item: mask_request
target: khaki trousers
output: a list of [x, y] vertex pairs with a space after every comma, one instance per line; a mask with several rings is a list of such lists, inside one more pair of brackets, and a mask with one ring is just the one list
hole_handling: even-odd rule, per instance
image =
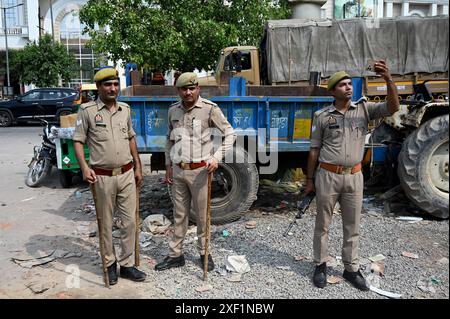
[[184, 170], [174, 164], [173, 169], [173, 181], [172, 192], [174, 203], [174, 233], [169, 243], [170, 250], [169, 257], [179, 257], [182, 253], [183, 247], [183, 243], [188, 227], [189, 219], [189, 215], [192, 208], [196, 216], [197, 226], [197, 235], [198, 239], [197, 246], [198, 251], [203, 255], [205, 254], [205, 239], [207, 203], [208, 188], [207, 181], [207, 168], [203, 167], [192, 170]]
[[343, 227], [343, 236], [342, 259], [346, 270], [353, 272], [359, 270], [359, 245], [360, 225], [363, 191], [363, 176], [361, 172], [354, 174], [336, 174], [323, 169], [319, 168], [315, 179], [317, 214], [316, 218], [313, 243], [314, 261], [317, 265], [326, 262], [329, 254], [328, 249], [328, 240], [329, 226], [331, 222], [334, 209], [336, 202], [340, 202]]
[[136, 207], [136, 189], [133, 168], [123, 174], [115, 176], [109, 176], [97, 175], [97, 181], [95, 184], [97, 196], [97, 202], [96, 211], [102, 219], [102, 227], [103, 237], [105, 244], [105, 254], [107, 266], [113, 264], [116, 259], [112, 237], [113, 215], [114, 209], [117, 208], [122, 224], [120, 229], [121, 249], [120, 255], [117, 260], [120, 266], [127, 267], [134, 266], [135, 233], [136, 223], [135, 219]]

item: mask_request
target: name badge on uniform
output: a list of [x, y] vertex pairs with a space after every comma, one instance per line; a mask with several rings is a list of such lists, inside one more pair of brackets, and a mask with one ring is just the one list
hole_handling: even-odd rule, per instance
[[101, 115], [100, 114], [96, 114], [95, 118], [95, 122], [96, 126], [101, 126], [106, 127], [106, 123], [103, 122], [103, 119]]
[[335, 129], [339, 128], [339, 124], [338, 126], [337, 121], [335, 117], [331, 116], [328, 119], [328, 128], [331, 129]]
[[195, 128], [201, 127], [201, 122], [202, 124], [201, 120], [195, 119], [195, 116], [192, 120], [192, 126]]

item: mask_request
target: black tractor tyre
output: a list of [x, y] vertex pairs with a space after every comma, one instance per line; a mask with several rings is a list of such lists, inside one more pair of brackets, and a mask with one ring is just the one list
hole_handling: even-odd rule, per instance
[[[225, 224], [237, 220], [242, 216], [244, 212], [248, 210], [257, 198], [257, 193], [259, 185], [259, 177], [257, 168], [254, 163], [237, 163], [219, 163], [219, 167], [215, 172], [212, 180], [211, 203], [211, 223], [215, 225]], [[247, 159], [247, 152], [240, 148], [234, 148], [234, 155], [238, 154], [237, 158], [243, 158]], [[193, 223], [196, 223], [196, 214], [192, 209], [189, 218]], [[168, 188], [170, 197], [173, 200], [170, 184]]]
[[13, 119], [11, 115], [8, 111], [0, 110], [0, 127], [7, 127], [11, 125], [13, 121]]
[[410, 200], [426, 212], [438, 218], [445, 219], [449, 217], [449, 122], [449, 115], [444, 115], [432, 119], [423, 124], [415, 131], [406, 138], [398, 158], [398, 173], [403, 190]]
[[72, 184], [72, 180], [73, 174], [71, 171], [67, 170], [58, 170], [59, 178], [60, 183], [63, 188], [70, 188]]

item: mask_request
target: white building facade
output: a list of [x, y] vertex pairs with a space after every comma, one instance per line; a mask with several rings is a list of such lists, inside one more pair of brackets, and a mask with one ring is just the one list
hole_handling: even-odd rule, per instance
[[[52, 35], [56, 41], [60, 42], [66, 46], [68, 52], [73, 53], [77, 60], [77, 70], [73, 72], [71, 86], [76, 86], [82, 83], [88, 83], [92, 82], [96, 58], [92, 50], [86, 47], [85, 44], [90, 37], [82, 34], [83, 27], [80, 22], [79, 17], [79, 12], [81, 8], [88, 0], [0, 0], [0, 6], [7, 9], [1, 11], [6, 13], [6, 24], [2, 14], [0, 33], [0, 51], [4, 52], [6, 47], [5, 34], [5, 24], [7, 36], [8, 49], [21, 49], [28, 43], [35, 41], [39, 42], [39, 36], [45, 33]], [[0, 86], [5, 85], [4, 76], [0, 75]], [[5, 70], [3, 58], [1, 58], [0, 70]]]
[[[59, 41], [67, 47], [68, 52], [75, 54], [78, 66], [72, 77], [71, 86], [76, 86], [82, 83], [88, 83], [92, 81], [96, 61], [96, 57], [91, 50], [84, 45], [89, 38], [81, 33], [83, 28], [79, 20], [79, 10], [88, 0], [0, 0], [1, 13], [0, 26], [0, 87], [6, 85], [5, 48], [8, 41], [8, 50], [24, 48], [27, 43], [39, 40], [39, 36], [44, 33], [52, 34], [55, 40]], [[322, 17], [338, 19], [360, 17], [372, 17], [376, 18], [385, 17], [410, 16], [414, 15], [421, 16], [431, 16], [444, 14], [448, 15], [448, 6], [449, 0], [328, 0], [318, 12]], [[291, 0], [292, 3], [299, 2], [324, 2], [320, 0]], [[119, 74], [123, 77], [124, 71], [121, 67]], [[5, 39], [5, 29], [7, 38]]]
[[328, 0], [322, 7], [322, 18], [329, 18], [341, 19], [345, 18], [366, 17], [380, 18], [385, 17], [414, 16], [425, 16], [448, 15], [449, 0]]
[[[39, 27], [28, 27], [31, 26], [39, 26], [38, 14], [39, 6], [37, 1], [33, 0], [0, 0], [1, 13], [0, 26], [0, 50], [5, 51], [5, 24], [6, 26], [6, 30], [9, 49], [19, 49], [24, 47], [28, 43], [39, 38]], [[6, 24], [5, 21], [5, 16], [6, 18]]]

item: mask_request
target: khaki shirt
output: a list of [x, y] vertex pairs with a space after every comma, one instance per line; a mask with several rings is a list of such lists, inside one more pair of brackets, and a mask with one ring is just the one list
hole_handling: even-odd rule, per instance
[[97, 99], [98, 100], [87, 103], [81, 105], [78, 113], [76, 126], [73, 140], [88, 144], [90, 155], [89, 162], [91, 166], [106, 168], [110, 169], [120, 167], [132, 161], [132, 157], [129, 144], [129, 140], [136, 135], [132, 127], [131, 118], [131, 108], [126, 104], [121, 102], [117, 102], [117, 110], [112, 114], [101, 100]]
[[312, 127], [310, 148], [320, 148], [319, 161], [336, 165], [342, 165], [348, 167], [356, 165], [362, 161], [364, 153], [365, 138], [367, 131], [369, 121], [384, 117], [391, 116], [386, 103], [379, 103], [367, 102], [364, 98], [355, 103], [352, 102], [349, 108], [345, 114], [338, 111], [333, 104], [321, 110], [315, 112]]
[[[207, 161], [213, 156], [217, 161], [221, 161], [227, 151], [231, 149], [234, 143], [236, 136], [232, 127], [218, 106], [214, 103], [199, 96], [198, 100], [194, 106], [187, 111], [180, 101], [171, 106], [168, 113], [168, 129], [165, 154], [165, 159], [166, 165], [177, 164], [181, 162], [187, 163]], [[213, 146], [218, 146], [214, 153], [213, 152]]]

